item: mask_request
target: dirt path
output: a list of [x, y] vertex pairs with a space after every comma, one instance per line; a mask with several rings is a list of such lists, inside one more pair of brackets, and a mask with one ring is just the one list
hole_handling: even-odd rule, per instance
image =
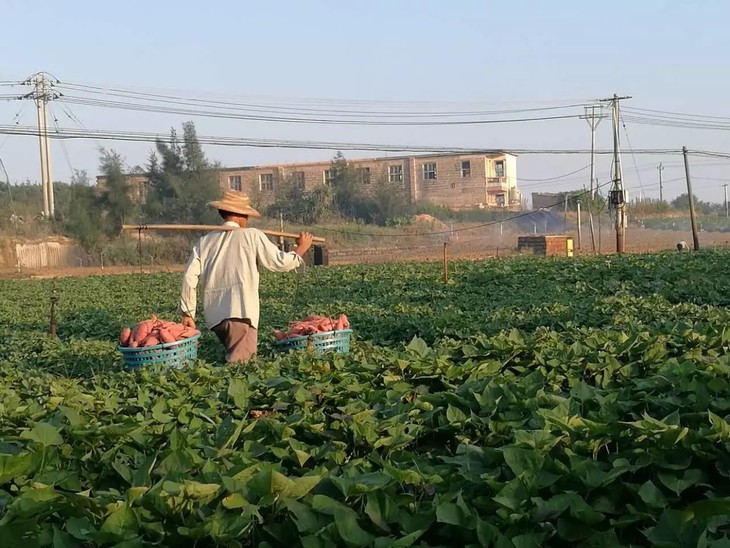
[[[434, 241], [426, 245], [407, 247], [383, 247], [364, 249], [338, 249], [330, 251], [330, 265], [441, 261], [443, 257], [443, 241]], [[57, 268], [38, 270], [0, 270], [0, 279], [37, 279], [76, 276], [91, 276], [162, 272], [182, 272], [183, 265], [171, 265], [149, 266], [131, 266], [94, 267], [76, 268]], [[515, 254], [517, 236], [513, 235], [504, 238], [505, 246], [499, 246], [500, 236], [486, 231], [469, 239], [452, 239], [448, 245], [448, 260], [472, 260], [507, 256]], [[633, 229], [627, 234], [626, 247], [628, 253], [641, 253], [664, 250], [674, 250], [678, 241], [683, 240], [692, 245], [691, 234], [678, 231], [645, 230]], [[701, 248], [730, 248], [730, 233], [716, 233], [706, 232], [700, 234]], [[601, 253], [612, 253], [615, 249], [615, 241], [612, 233], [604, 231], [601, 238]], [[576, 248], [576, 254], [592, 253], [590, 238], [584, 234], [582, 251]]]

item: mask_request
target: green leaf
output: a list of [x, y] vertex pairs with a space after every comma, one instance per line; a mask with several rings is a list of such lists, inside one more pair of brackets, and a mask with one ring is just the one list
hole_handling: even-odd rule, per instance
[[414, 336], [410, 343], [405, 348], [420, 357], [426, 357], [431, 350], [427, 344], [423, 339]]
[[465, 413], [458, 408], [449, 404], [448, 406], [446, 414], [448, 420], [450, 424], [462, 424], [467, 421], [468, 417]]
[[667, 501], [660, 489], [655, 486], [653, 482], [647, 480], [641, 487], [638, 492], [641, 499], [649, 506], [655, 508], [663, 508], [667, 506]]
[[187, 480], [182, 483], [180, 490], [180, 495], [189, 500], [208, 499], [214, 498], [222, 487], [218, 484], [210, 483], [203, 483], [191, 480]]
[[293, 516], [293, 520], [299, 532], [303, 534], [315, 533], [321, 529], [321, 525], [317, 514], [308, 506], [297, 501], [287, 498], [282, 499], [282, 500], [287, 509]]
[[519, 476], [526, 472], [530, 472], [536, 474], [542, 468], [544, 460], [544, 456], [540, 453], [532, 449], [527, 449], [512, 447], [502, 449], [505, 461], [515, 475]]
[[14, 479], [31, 474], [36, 467], [37, 458], [34, 453], [25, 453], [18, 455], [0, 455], [0, 484], [4, 484]]
[[139, 524], [136, 512], [125, 503], [119, 503], [116, 508], [107, 517], [101, 527], [100, 532], [107, 534], [117, 540], [128, 540], [136, 536], [139, 526]]
[[338, 533], [345, 542], [357, 546], [367, 546], [373, 542], [373, 536], [362, 529], [358, 523], [356, 514], [351, 509], [338, 507], [333, 511]]
[[156, 421], [160, 423], [165, 424], [170, 422], [174, 420], [173, 416], [164, 412], [168, 407], [166, 401], [163, 399], [159, 399], [155, 404], [152, 409], [152, 418]]
[[437, 522], [458, 526], [466, 525], [467, 518], [456, 504], [449, 502], [441, 502], [436, 509]]
[[239, 409], [244, 411], [248, 409], [249, 406], [250, 392], [248, 384], [244, 378], [232, 378], [229, 383], [228, 390], [228, 395], [233, 399], [235, 406]]
[[67, 532], [75, 538], [79, 540], [90, 541], [92, 535], [97, 532], [95, 528], [87, 517], [71, 517], [67, 519], [65, 527]]
[[261, 496], [269, 495], [273, 494], [296, 500], [301, 498], [314, 488], [321, 480], [321, 476], [314, 475], [299, 477], [292, 479], [277, 471], [266, 469], [254, 475], [247, 484], [248, 487]]
[[53, 548], [76, 548], [78, 545], [71, 536], [55, 527], [54, 526], [53, 541]]
[[696, 525], [687, 522], [686, 514], [676, 510], [665, 510], [661, 515], [656, 526], [648, 533], [648, 540], [655, 546], [662, 548], [697, 548], [702, 532]]
[[697, 469], [687, 469], [680, 478], [677, 473], [665, 472], [659, 472], [658, 477], [661, 483], [666, 487], [678, 495], [680, 495], [688, 488], [702, 481], [703, 475], [701, 471]]
[[235, 509], [242, 508], [248, 505], [248, 501], [244, 498], [242, 494], [238, 493], [233, 493], [221, 499], [223, 506], [227, 509]]
[[21, 438], [28, 439], [45, 446], [53, 446], [62, 445], [64, 442], [59, 429], [46, 422], [40, 422], [35, 425], [33, 429], [29, 431], [25, 431], [21, 433]]
[[381, 489], [393, 481], [391, 476], [382, 472], [374, 472], [367, 474], [362, 474], [351, 477], [330, 477], [330, 479], [346, 497], [367, 493]]

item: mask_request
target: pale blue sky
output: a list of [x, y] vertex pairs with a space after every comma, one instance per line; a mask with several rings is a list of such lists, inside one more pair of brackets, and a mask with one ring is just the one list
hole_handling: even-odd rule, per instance
[[[37, 71], [48, 71], [63, 81], [132, 87], [165, 88], [222, 94], [410, 101], [482, 101], [497, 109], [518, 101], [533, 104], [561, 100], [603, 98], [615, 93], [634, 96], [625, 106], [730, 117], [727, 100], [730, 4], [727, 0], [645, 0], [598, 2], [518, 0], [506, 1], [270, 1], [128, 1], [123, 2], [2, 0], [2, 15], [0, 80], [21, 80]], [[578, 119], [504, 125], [440, 127], [372, 127], [276, 124], [196, 118], [200, 135], [501, 148], [588, 148], [590, 135], [586, 122]], [[729, 132], [626, 124], [633, 148], [691, 148], [730, 152]], [[553, 177], [588, 165], [587, 156], [521, 156], [518, 161], [519, 184], [525, 194], [535, 190], [556, 191], [588, 184], [585, 170], [561, 186], [526, 180]], [[638, 176], [623, 133], [625, 182], [635, 195], [642, 184], [648, 196], [658, 197], [657, 162], [664, 162], [665, 195], [670, 198], [682, 192], [681, 158], [637, 156]], [[75, 106], [72, 111], [88, 128], [163, 132], [189, 118]], [[227, 165], [329, 159], [333, 151], [210, 147], [207, 154]], [[36, 138], [0, 136], [0, 154], [12, 180], [39, 179]], [[68, 179], [70, 166], [96, 174], [97, 158], [95, 141], [67, 142], [68, 162], [58, 141], [53, 144], [54, 179]], [[693, 159], [696, 192], [704, 199], [719, 201], [730, 161]], [[20, 125], [35, 124], [33, 104], [0, 101], [0, 125], [14, 123], [20, 110]], [[123, 153], [130, 165], [143, 164], [151, 144], [105, 143]], [[610, 121], [604, 121], [598, 129], [598, 147], [611, 147]], [[608, 180], [609, 159], [600, 158], [597, 171], [600, 182]], [[75, 126], [58, 107], [53, 111], [62, 127]]]

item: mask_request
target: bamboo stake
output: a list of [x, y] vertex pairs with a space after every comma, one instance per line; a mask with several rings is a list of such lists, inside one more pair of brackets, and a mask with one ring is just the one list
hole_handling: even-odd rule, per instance
[[448, 246], [447, 242], [444, 242], [443, 247], [443, 261], [444, 279], [444, 283], [448, 283], [448, 268], [447, 247]]
[[[221, 225], [202, 225], [170, 224], [145, 224], [141, 225], [123, 225], [122, 230], [160, 230], [183, 231], [213, 231], [217, 230], [226, 231], [235, 230], [237, 227]], [[266, 230], [262, 230], [267, 236], [293, 239], [297, 239], [300, 235], [286, 232]], [[312, 241], [321, 243], [326, 242], [325, 238], [318, 237], [314, 237]]]

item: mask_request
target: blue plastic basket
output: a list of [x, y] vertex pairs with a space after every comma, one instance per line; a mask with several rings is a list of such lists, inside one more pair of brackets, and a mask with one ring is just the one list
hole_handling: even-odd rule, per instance
[[294, 337], [275, 342], [275, 347], [283, 351], [312, 349], [316, 355], [321, 355], [331, 351], [343, 354], [348, 354], [350, 350], [350, 342], [352, 330], [348, 329], [346, 330], [332, 331], [310, 335]]
[[175, 368], [181, 368], [197, 360], [198, 342], [202, 334], [198, 333], [192, 337], [171, 343], [165, 343], [149, 347], [128, 348], [119, 346], [118, 349], [122, 354], [123, 360], [128, 369], [136, 369], [143, 366], [158, 365]]

